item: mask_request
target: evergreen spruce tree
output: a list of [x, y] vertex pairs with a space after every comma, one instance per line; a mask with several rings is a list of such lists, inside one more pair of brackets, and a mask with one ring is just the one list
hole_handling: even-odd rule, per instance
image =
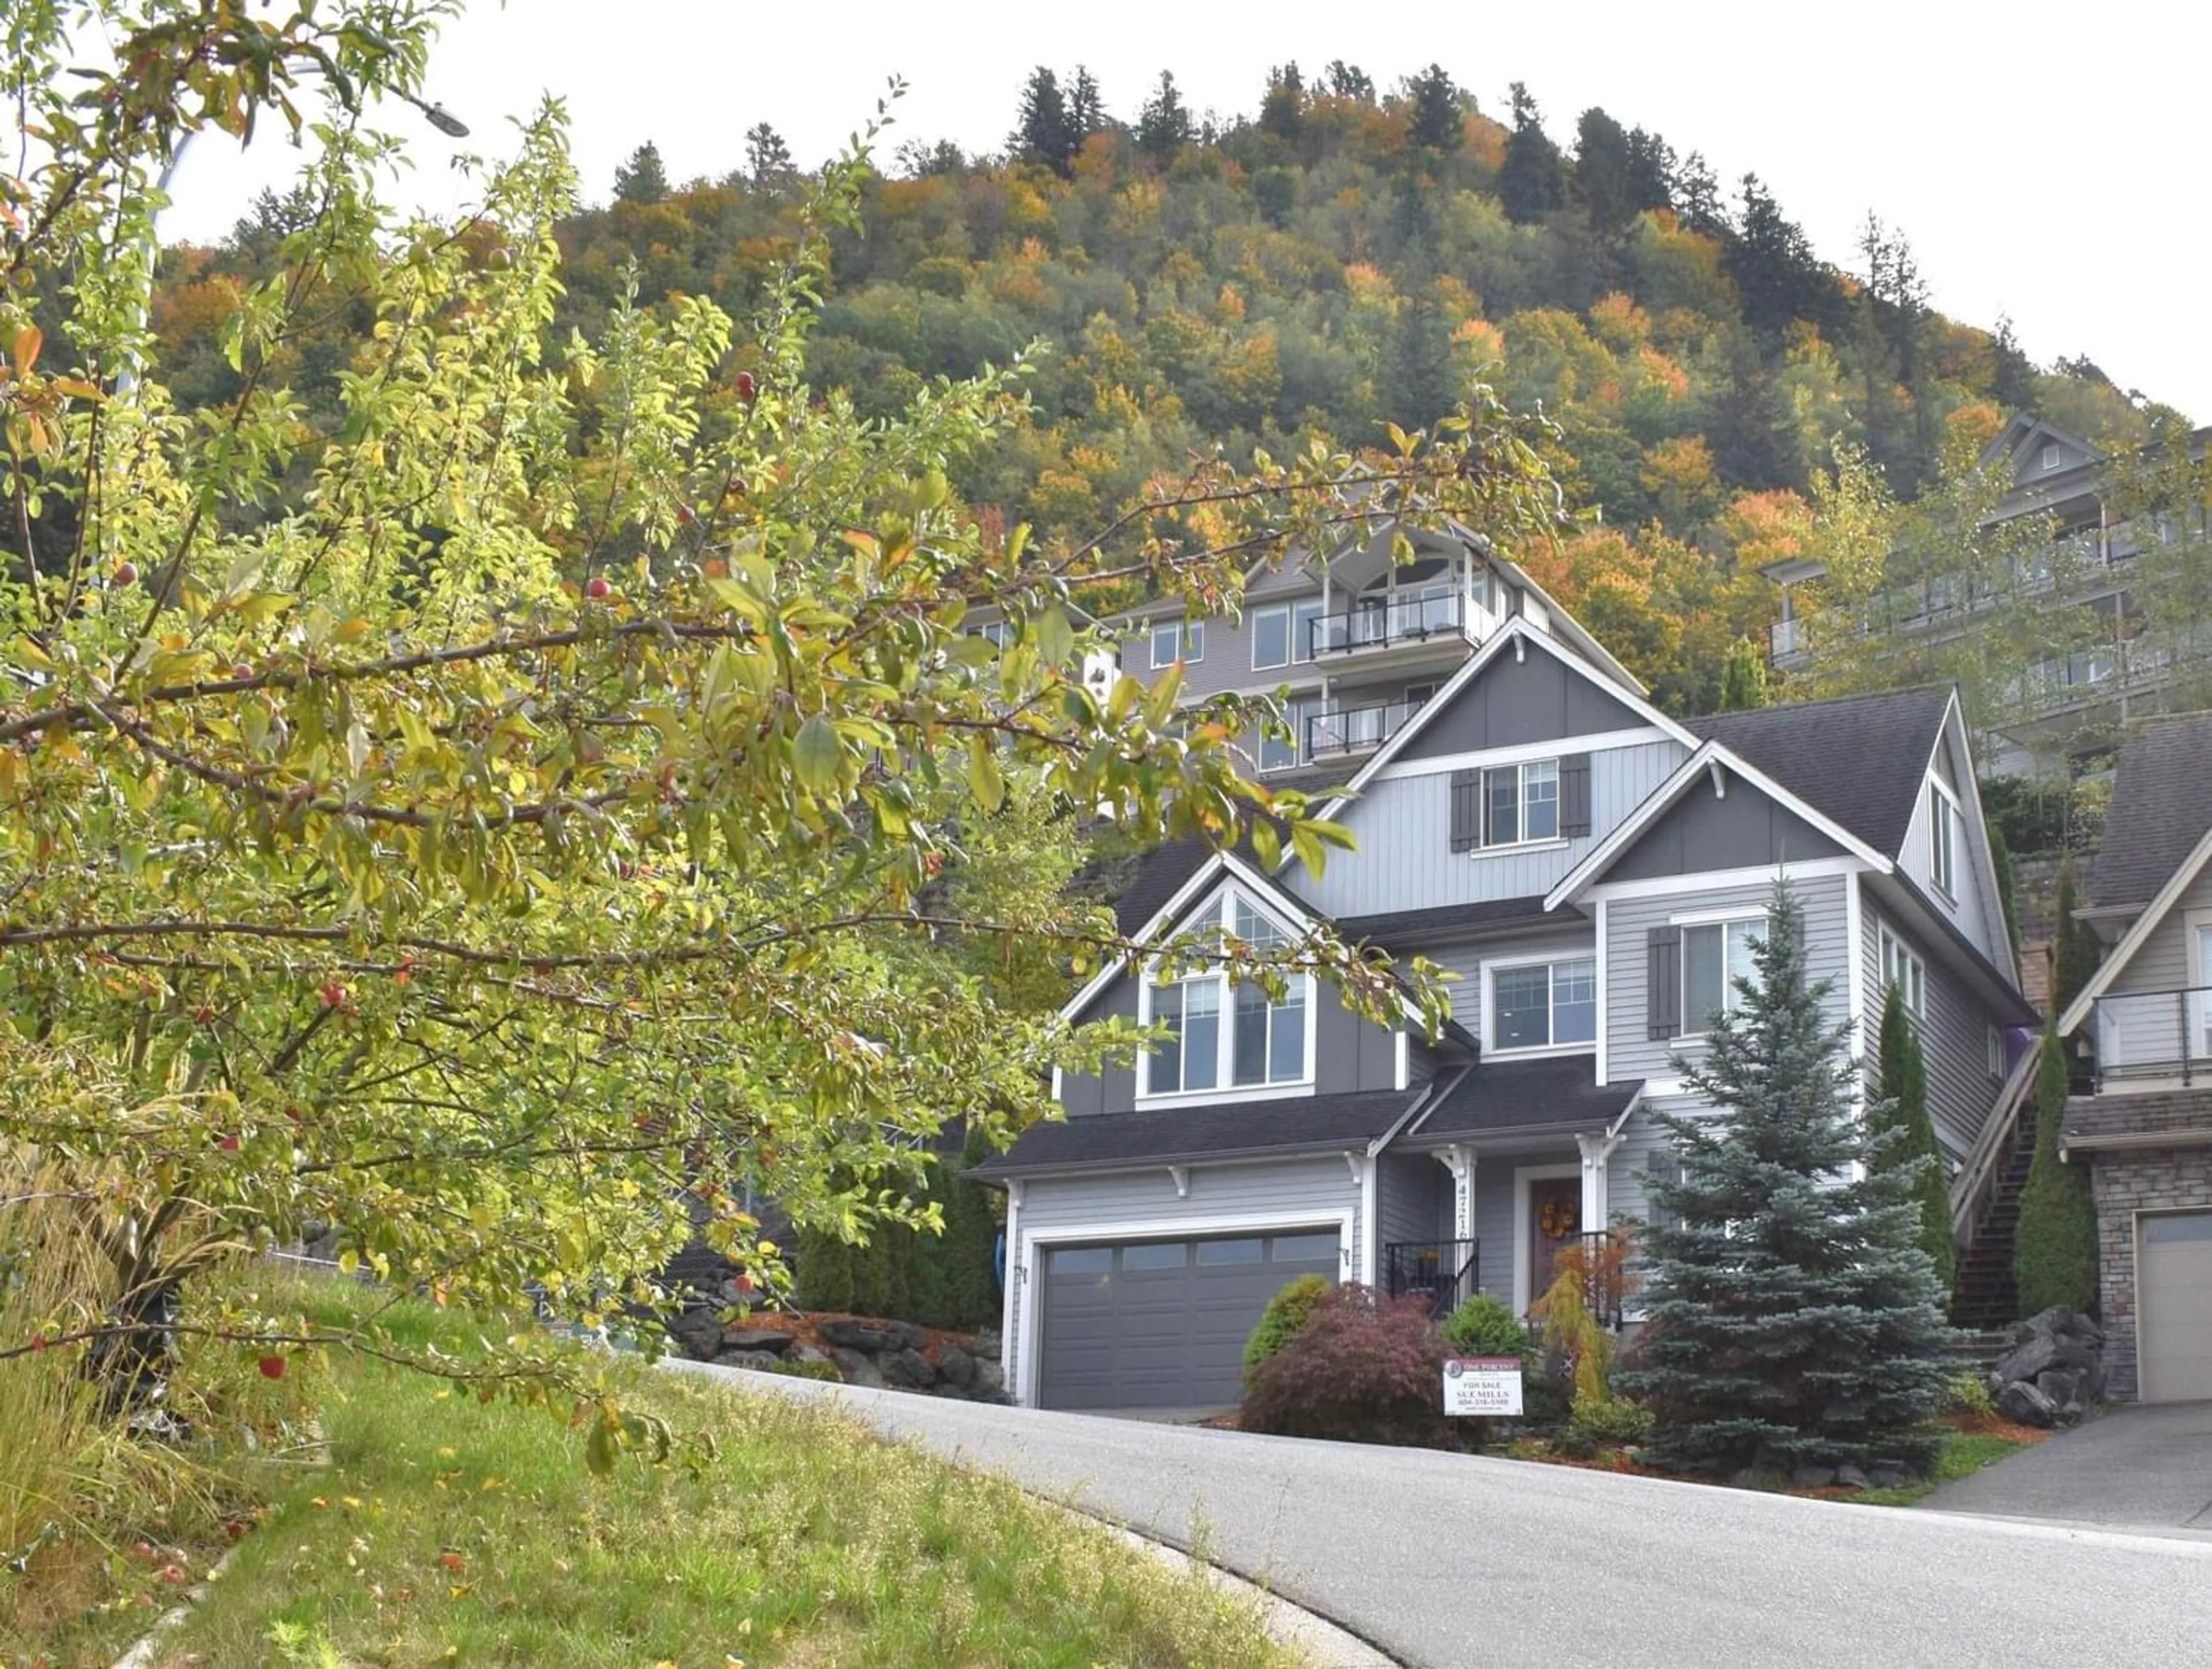
[[789, 184], [797, 172], [788, 146], [778, 131], [764, 120], [750, 128], [744, 136], [747, 177], [757, 188], [771, 189]]
[[1954, 1279], [1955, 1253], [1948, 1180], [1929, 1108], [1924, 1055], [1918, 1031], [1905, 1007], [1901, 992], [1893, 984], [1887, 987], [1879, 1033], [1877, 1092], [1868, 1109], [1875, 1136], [1874, 1162], [1877, 1168], [1910, 1174], [1919, 1205], [1919, 1241], [1946, 1293]]
[[1677, 1180], [1650, 1179], [1660, 1222], [1649, 1231], [1641, 1364], [1615, 1375], [1615, 1387], [1644, 1401], [1656, 1420], [1648, 1453], [1660, 1466], [1704, 1475], [1895, 1460], [1923, 1467], [1932, 1458], [1947, 1339], [1942, 1291], [1916, 1236], [1918, 1217], [1908, 1179], [1868, 1165], [1869, 1139], [1852, 1103], [1862, 1085], [1848, 1049], [1849, 1023], [1831, 1023], [1821, 1010], [1830, 986], [1809, 979], [1802, 912], [1789, 884], [1778, 882], [1752, 978], [1737, 980], [1735, 1010], [1713, 1020], [1702, 1059], [1677, 1061], [1687, 1083], [1716, 1109], [1691, 1118], [1659, 1114], [1680, 1168]]
[[1678, 167], [1673, 149], [1661, 136], [1638, 127], [1631, 130], [1628, 136], [1628, 187], [1631, 203], [1638, 212], [1670, 209], [1674, 207], [1674, 193]]
[[1042, 163], [1064, 176], [1069, 175], [1080, 138], [1073, 127], [1068, 106], [1056, 76], [1049, 68], [1039, 66], [1032, 71], [1023, 92], [1016, 129], [1009, 138], [1009, 149], [1022, 160]]
[[1724, 658], [1718, 707], [1722, 712], [1742, 711], [1766, 707], [1771, 698], [1766, 658], [1754, 640], [1744, 635], [1732, 643]]
[[2036, 1090], [2036, 1138], [2029, 1175], [2022, 1193], [2014, 1234], [2014, 1275], [2021, 1318], [2030, 1317], [2054, 1305], [2087, 1313], [2094, 1308], [2098, 1291], [2098, 1235], [2096, 1215], [2087, 1168], [2063, 1162], [2058, 1149], [2069, 1086], [2069, 1073], [2063, 1042], [2052, 1029], [2044, 1036]]
[[664, 201], [668, 195], [669, 185], [657, 146], [649, 141], [637, 148], [627, 162], [617, 167], [614, 183], [614, 197], [620, 202], [647, 206]]
[[1512, 124], [1498, 180], [1498, 194], [1507, 216], [1518, 224], [1534, 223], [1559, 210], [1565, 201], [1565, 169], [1560, 149], [1543, 130], [1537, 105], [1524, 83], [1515, 82], [1510, 88]]
[[1141, 108], [1136, 130], [1136, 144], [1163, 167], [1171, 163], [1182, 147], [1194, 138], [1194, 122], [1170, 71], [1163, 70], [1156, 90]]
[[1325, 71], [1324, 84], [1330, 96], [1370, 105], [1376, 102], [1376, 88], [1371, 77], [1362, 69], [1340, 58], [1331, 62]]
[[1271, 69], [1257, 123], [1262, 131], [1293, 145], [1304, 136], [1305, 95], [1304, 80], [1296, 61]]
[[1449, 155], [1455, 154], [1463, 147], [1464, 119], [1461, 92], [1442, 64], [1433, 64], [1407, 80], [1405, 91], [1411, 107], [1408, 130], [1408, 142], [1416, 148]]
[[1635, 201], [1637, 186], [1632, 177], [1632, 161], [1629, 133], [1601, 107], [1591, 106], [1580, 118], [1572, 177], [1575, 193], [1583, 206], [1592, 233], [1601, 239], [1618, 236], [1632, 222], [1642, 206]]
[[1096, 77], [1085, 65], [1078, 64], [1067, 98], [1068, 119], [1074, 149], [1079, 151], [1085, 139], [1109, 125], [1101, 90]]
[[1384, 401], [1389, 416], [1403, 426], [1428, 428], [1453, 411], [1459, 398], [1451, 326], [1431, 281], [1419, 284], [1404, 302], [1395, 330], [1392, 385]]

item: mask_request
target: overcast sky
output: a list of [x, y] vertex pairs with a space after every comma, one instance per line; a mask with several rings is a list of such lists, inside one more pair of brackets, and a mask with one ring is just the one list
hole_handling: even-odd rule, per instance
[[[603, 201], [617, 164], [645, 138], [657, 142], [673, 179], [726, 173], [742, 162], [744, 130], [764, 119], [781, 130], [802, 163], [818, 161], [865, 118], [888, 76], [910, 83], [892, 136], [995, 149], [1012, 124], [1019, 84], [1032, 64], [1091, 65], [1115, 115], [1131, 119], [1160, 69], [1171, 68], [1193, 106], [1225, 113], [1255, 109], [1268, 64], [1295, 59], [1311, 73], [1339, 56], [1364, 67], [1381, 88], [1435, 59], [1498, 115], [1511, 80], [1526, 80], [1563, 144], [1588, 105], [1662, 132], [1679, 152], [1702, 150], [1724, 180], [1756, 170], [1826, 258], [1848, 265], [1869, 209], [1907, 234], [1942, 311], [1984, 327], [2009, 313], [2026, 349], [2039, 361], [2086, 352], [2118, 381], [2212, 421], [2212, 331], [2188, 322], [2212, 263], [2212, 219], [2203, 210], [2212, 9], [2202, 0], [2108, 0], [2098, 6], [1882, 0], [1821, 8], [1704, 0], [1363, 7], [1279, 0], [1263, 8], [1139, 0], [1077, 6], [842, 3], [763, 6], [732, 0], [472, 0], [433, 55], [428, 91], [471, 124], [471, 147], [493, 148], [546, 91], [566, 98], [586, 196]], [[204, 239], [223, 234], [259, 185], [284, 178], [295, 158], [275, 143], [245, 155], [210, 136], [185, 161], [165, 233]], [[409, 191], [434, 207], [458, 201], [444, 167], [453, 144], [410, 117], [417, 170]]]

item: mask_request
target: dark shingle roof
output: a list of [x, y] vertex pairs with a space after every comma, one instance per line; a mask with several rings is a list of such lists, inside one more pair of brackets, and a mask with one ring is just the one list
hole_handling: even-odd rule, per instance
[[1445, 907], [1342, 918], [1336, 924], [1341, 938], [1352, 944], [1371, 939], [1385, 947], [1445, 938], [1463, 938], [1491, 932], [1509, 931], [1559, 918], [1545, 911], [1542, 894]]
[[1883, 854], [1894, 857], [1903, 847], [1951, 693], [1949, 687], [1935, 687], [1686, 719], [1684, 726], [1701, 737], [1716, 740], [1767, 777]]
[[1031, 1126], [1006, 1152], [987, 1160], [969, 1174], [982, 1178], [1152, 1162], [1162, 1164], [1238, 1153], [1345, 1150], [1364, 1146], [1389, 1129], [1420, 1091], [1412, 1089], [1358, 1092], [1210, 1107], [1184, 1107], [1085, 1115]]
[[2120, 755], [2102, 847], [2094, 867], [2089, 889], [2099, 906], [2142, 904], [2154, 897], [2212, 826], [2212, 713], [2148, 720], [2129, 736]]
[[1593, 1129], [1607, 1126], [1623, 1112], [1643, 1086], [1641, 1080], [1597, 1086], [1591, 1057], [1565, 1057], [1531, 1060], [1479, 1063], [1443, 1091], [1439, 1104], [1416, 1121], [1407, 1138], [1418, 1144], [1447, 1138], [1527, 1128]]

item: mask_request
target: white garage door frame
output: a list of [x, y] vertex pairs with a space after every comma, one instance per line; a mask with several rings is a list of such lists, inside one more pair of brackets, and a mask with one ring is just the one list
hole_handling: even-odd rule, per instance
[[1038, 1406], [1044, 1293], [1042, 1253], [1053, 1247], [1073, 1245], [1120, 1245], [1145, 1241], [1197, 1239], [1214, 1235], [1310, 1232], [1334, 1227], [1340, 1237], [1340, 1281], [1349, 1281], [1354, 1273], [1357, 1210], [1348, 1207], [1340, 1211], [1281, 1214], [1263, 1212], [1206, 1217], [1185, 1217], [1133, 1222], [1124, 1219], [1024, 1232], [1020, 1237], [1018, 1269], [1024, 1290], [1015, 1398], [1024, 1407]]
[[[2136, 1397], [2141, 1401], [2152, 1401], [2150, 1378], [2151, 1358], [2146, 1320], [2148, 1306], [2146, 1272], [2146, 1225], [2154, 1220], [2212, 1217], [2212, 1205], [2136, 1210], [2133, 1214], [2132, 1234], [2134, 1260], [2134, 1323], [2136, 1333]], [[2160, 1400], [2191, 1400], [2195, 1399], [2160, 1399]]]

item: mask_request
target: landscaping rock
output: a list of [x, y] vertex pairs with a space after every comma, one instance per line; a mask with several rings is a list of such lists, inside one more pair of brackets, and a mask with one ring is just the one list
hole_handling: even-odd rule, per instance
[[936, 1373], [944, 1385], [957, 1392], [965, 1392], [974, 1382], [976, 1367], [975, 1359], [959, 1346], [948, 1342], [940, 1348]]
[[936, 1383], [937, 1370], [918, 1350], [899, 1348], [878, 1357], [878, 1366], [884, 1383], [895, 1389], [928, 1390]]
[[1901, 1463], [1891, 1461], [1875, 1463], [1867, 1471], [1868, 1487], [1877, 1489], [1893, 1489], [1905, 1485], [1911, 1476], [1910, 1469]]
[[833, 1367], [836, 1365], [829, 1355], [810, 1344], [797, 1342], [787, 1354], [786, 1360], [793, 1363], [830, 1363]]
[[927, 1346], [927, 1331], [908, 1323], [890, 1320], [862, 1320], [835, 1317], [820, 1320], [816, 1330], [827, 1343], [849, 1349], [877, 1354], [903, 1349], [918, 1351]]
[[1826, 1466], [1809, 1465], [1801, 1465], [1794, 1469], [1790, 1475], [1790, 1483], [1794, 1488], [1821, 1488], [1835, 1484], [1838, 1476], [1836, 1469]]
[[1864, 1490], [1870, 1487], [1868, 1475], [1856, 1466], [1846, 1464], [1835, 1468], [1834, 1482], [1837, 1485], [1855, 1490]]
[[1736, 1487], [1758, 1490], [1772, 1490], [1780, 1486], [1782, 1475], [1770, 1469], [1759, 1467], [1747, 1467], [1739, 1471], [1731, 1477], [1730, 1483]]
[[2054, 1368], [2039, 1375], [2034, 1381], [2035, 1387], [2057, 1405], [2062, 1417], [2071, 1417], [2067, 1412], [2070, 1408], [2076, 1416], [2080, 1410], [2079, 1390], [2083, 1375]]
[[1000, 1337], [996, 1329], [984, 1329], [977, 1333], [970, 1344], [967, 1347], [969, 1354], [978, 1358], [996, 1361], [1001, 1360], [1002, 1350]]
[[672, 1341], [687, 1356], [696, 1360], [712, 1360], [723, 1347], [722, 1326], [713, 1312], [707, 1310], [689, 1310], [680, 1314], [667, 1322], [667, 1332]]
[[2054, 1399], [2032, 1381], [2015, 1381], [2004, 1386], [1996, 1396], [1999, 1412], [2017, 1423], [2047, 1429], [2056, 1425], [2059, 1410]]
[[974, 1378], [969, 1392], [973, 1399], [981, 1402], [1006, 1402], [1004, 1372], [1000, 1363], [996, 1359], [976, 1359], [974, 1363]]
[[792, 1334], [770, 1329], [730, 1327], [721, 1333], [721, 1344], [725, 1350], [763, 1351], [779, 1356], [788, 1352], [794, 1342]]
[[873, 1359], [858, 1350], [833, 1344], [826, 1353], [848, 1384], [875, 1389], [886, 1388], [886, 1381]]
[[724, 1351], [713, 1358], [716, 1365], [759, 1371], [774, 1371], [780, 1360], [778, 1356], [765, 1350], [738, 1350]]

